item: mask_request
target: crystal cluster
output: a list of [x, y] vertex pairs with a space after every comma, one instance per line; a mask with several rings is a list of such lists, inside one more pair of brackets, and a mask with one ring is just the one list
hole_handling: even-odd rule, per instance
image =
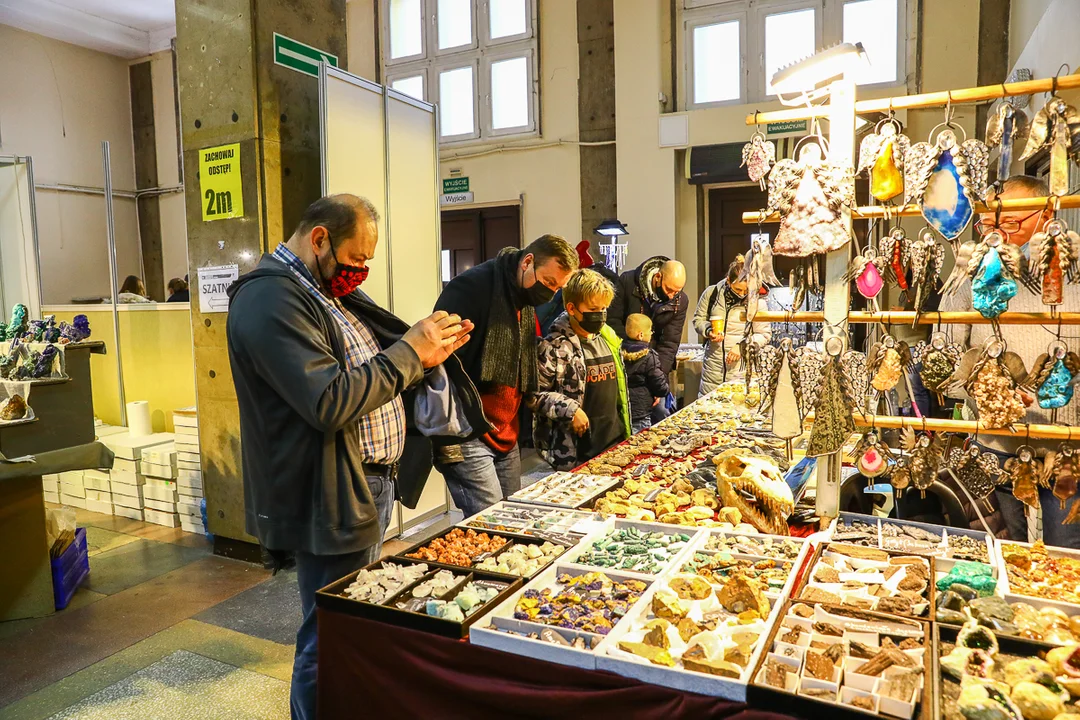
[[619, 582], [613, 580], [601, 572], [591, 572], [578, 576], [562, 573], [557, 580], [559, 589], [526, 589], [518, 601], [514, 613], [515, 619], [606, 635], [638, 599], [647, 587], [645, 582], [632, 579]]
[[417, 580], [428, 572], [427, 564], [403, 565], [386, 562], [381, 567], [372, 570], [366, 569], [360, 570], [355, 579], [344, 591], [345, 595], [354, 600], [376, 604], [382, 604], [405, 587]]

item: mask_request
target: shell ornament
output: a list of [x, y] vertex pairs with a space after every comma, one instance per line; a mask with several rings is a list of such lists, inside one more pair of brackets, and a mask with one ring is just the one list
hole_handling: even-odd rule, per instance
[[973, 217], [975, 203], [985, 191], [988, 175], [989, 150], [985, 144], [975, 138], [959, 142], [950, 124], [945, 124], [932, 142], [922, 142], [912, 145], [905, 156], [904, 167], [905, 203], [918, 203], [925, 221], [951, 243], [967, 228]]
[[742, 166], [747, 168], [749, 178], [753, 181], [758, 183], [763, 191], [767, 188], [765, 178], [776, 161], [776, 146], [772, 141], [768, 141], [762, 133], [756, 131], [749, 142], [745, 144], [742, 150]]

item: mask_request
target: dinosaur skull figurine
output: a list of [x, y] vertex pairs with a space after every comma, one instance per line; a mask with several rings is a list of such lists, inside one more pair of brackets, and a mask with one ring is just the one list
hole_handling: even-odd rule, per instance
[[[787, 519], [794, 511], [794, 500], [790, 489], [774, 462], [768, 458], [757, 455], [744, 448], [733, 448], [723, 452], [713, 460], [717, 467], [717, 487], [724, 506], [738, 508], [745, 520], [761, 532], [779, 535], [789, 535]], [[743, 497], [743, 493], [752, 495], [756, 502], [751, 504]]]

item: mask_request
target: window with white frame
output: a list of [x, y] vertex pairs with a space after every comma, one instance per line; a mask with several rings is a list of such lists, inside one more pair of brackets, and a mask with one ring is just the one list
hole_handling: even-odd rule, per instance
[[390, 87], [413, 97], [438, 104], [441, 143], [538, 134], [539, 88], [537, 65], [536, 0], [381, 0], [384, 74]]
[[869, 63], [857, 71], [856, 82], [861, 85], [904, 83], [908, 0], [683, 0], [683, 50], [687, 107], [694, 108], [767, 101], [775, 97], [770, 79], [781, 68], [840, 42], [862, 42]]

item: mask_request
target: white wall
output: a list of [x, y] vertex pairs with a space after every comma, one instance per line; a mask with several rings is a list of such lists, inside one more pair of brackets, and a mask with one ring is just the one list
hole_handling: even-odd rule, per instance
[[[101, 140], [110, 140], [114, 189], [130, 191], [134, 188], [133, 149], [128, 72], [126, 60], [0, 25], [0, 154], [30, 155], [34, 161], [35, 181], [39, 184], [68, 184], [102, 187]], [[45, 303], [65, 303], [78, 296], [108, 296], [109, 278], [104, 197], [44, 191], [37, 192], [37, 212], [42, 261], [42, 281]], [[114, 203], [119, 275], [140, 274], [140, 248], [134, 200], [117, 198]]]

